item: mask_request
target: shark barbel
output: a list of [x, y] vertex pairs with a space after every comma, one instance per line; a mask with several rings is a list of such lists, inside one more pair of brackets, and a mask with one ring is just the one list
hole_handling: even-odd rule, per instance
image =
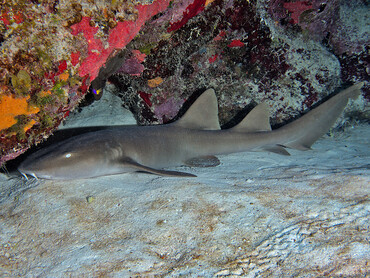
[[194, 103], [178, 121], [169, 124], [152, 126], [125, 126], [86, 133], [73, 137], [40, 150], [27, 157], [21, 164], [18, 169], [24, 175], [28, 174], [38, 178], [53, 179], [66, 179], [91, 178], [100, 176], [140, 171], [166, 176], [194, 177], [193, 174], [175, 171], [164, 170], [164, 168], [185, 165], [218, 165], [219, 161], [214, 155], [251, 151], [268, 151], [284, 155], [289, 155], [287, 148], [302, 150], [309, 150], [314, 142], [329, 130], [340, 115], [350, 99], [356, 99], [360, 94], [363, 83], [359, 83], [342, 91], [325, 102], [296, 120], [277, 129], [271, 131], [267, 105], [262, 103], [255, 107], [238, 125], [229, 129], [221, 130], [218, 119], [218, 107], [216, 95], [213, 89], [206, 90]]

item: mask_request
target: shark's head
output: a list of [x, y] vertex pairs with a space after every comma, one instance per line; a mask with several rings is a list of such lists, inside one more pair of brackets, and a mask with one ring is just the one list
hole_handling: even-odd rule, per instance
[[65, 179], [86, 178], [95, 176], [99, 173], [99, 169], [95, 169], [99, 160], [101, 165], [105, 161], [103, 152], [100, 147], [88, 144], [84, 144], [80, 141], [76, 140], [68, 140], [63, 142], [44, 148], [28, 156], [20, 165], [17, 169], [24, 175], [30, 175], [36, 178], [55, 179]]

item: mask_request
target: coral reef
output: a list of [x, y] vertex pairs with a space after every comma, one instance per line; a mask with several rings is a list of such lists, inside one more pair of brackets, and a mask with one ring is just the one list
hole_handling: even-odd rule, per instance
[[85, 1], [72, 1], [8, 1], [2, 4], [0, 10], [0, 81], [0, 125], [1, 143], [0, 164], [15, 157], [26, 150], [31, 145], [37, 143], [48, 137], [59, 124], [80, 101], [84, 96], [92, 80], [96, 78], [100, 69], [116, 48], [121, 49], [136, 35], [147, 20], [168, 6], [169, 0], [145, 1]]
[[[267, 101], [275, 113], [272, 120], [273, 124], [278, 124], [309, 108], [341, 85], [341, 79], [348, 83], [366, 79], [363, 73], [361, 78], [345, 78], [343, 74], [345, 70], [340, 67], [345, 64], [320, 41], [326, 36], [325, 30], [319, 28], [313, 37], [307, 37], [308, 31], [304, 31], [299, 20], [309, 10], [321, 9], [320, 16], [330, 16], [340, 8], [336, 2], [319, 5], [318, 1], [301, 1], [297, 2], [275, 1], [219, 1], [205, 2], [205, 8], [198, 2], [174, 1], [172, 7], [143, 28], [140, 35], [127, 45], [127, 49], [131, 51], [139, 50], [147, 55], [142, 63], [145, 69], [142, 74], [134, 76], [120, 72], [108, 78], [117, 87], [116, 93], [122, 96], [124, 105], [134, 112], [140, 124], [164, 123], [172, 119], [168, 115], [175, 115], [179, 108], [177, 104], [186, 101], [193, 93], [208, 87], [214, 87], [219, 96], [221, 124], [225, 124], [241, 109], [254, 102]], [[154, 79], [160, 79], [161, 83], [154, 86], [150, 85]], [[164, 106], [167, 110], [167, 116], [163, 118]], [[129, 51], [125, 63], [131, 59]], [[169, 98], [174, 105], [168, 105]]]
[[[133, 76], [120, 72], [109, 78], [112, 83], [116, 84], [120, 92], [124, 91], [124, 102], [137, 116], [139, 124], [164, 123], [171, 119], [170, 115], [175, 115], [179, 109], [178, 103], [184, 102], [194, 91], [211, 86], [221, 89], [226, 86], [235, 86], [233, 92], [228, 92], [229, 96], [236, 94], [243, 95], [244, 87], [240, 80], [258, 78], [269, 84], [285, 73], [289, 67], [285, 60], [283, 47], [277, 52], [268, 31], [257, 16], [255, 4], [245, 1], [216, 1], [202, 4], [195, 1], [182, 8], [182, 18], [175, 9], [181, 2], [174, 2], [173, 7], [169, 9], [160, 17], [143, 28], [141, 36], [133, 40], [126, 48], [134, 50], [138, 49], [148, 55], [143, 62], [145, 69], [141, 76]], [[150, 96], [150, 106], [147, 99], [143, 99], [137, 108], [136, 103], [129, 100], [138, 96]], [[227, 85], [227, 79], [230, 75], [235, 81]], [[163, 22], [169, 22], [170, 27], [165, 28]], [[167, 114], [166, 119], [155, 116]], [[160, 80], [160, 83], [153, 85], [153, 80]], [[168, 98], [173, 105], [168, 106]], [[202, 16], [195, 16], [201, 11]], [[229, 100], [230, 105], [235, 100]], [[225, 116], [220, 118], [225, 122]], [[166, 106], [167, 112], [163, 111]], [[244, 106], [246, 102], [239, 105]], [[247, 32], [251, 32], [248, 37]]]

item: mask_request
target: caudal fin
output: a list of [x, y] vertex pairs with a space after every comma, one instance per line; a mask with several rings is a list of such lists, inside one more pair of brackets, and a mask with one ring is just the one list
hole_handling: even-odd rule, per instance
[[314, 142], [329, 130], [341, 114], [347, 104], [349, 99], [356, 99], [361, 93], [361, 87], [365, 83], [361, 82], [350, 87], [342, 91], [319, 106], [306, 114], [297, 120], [280, 128], [278, 131], [283, 133], [283, 137], [286, 138], [281, 144], [282, 146], [301, 150], [308, 150]]

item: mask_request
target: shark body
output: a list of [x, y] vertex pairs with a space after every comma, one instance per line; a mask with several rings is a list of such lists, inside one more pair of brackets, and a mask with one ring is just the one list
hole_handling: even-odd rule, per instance
[[251, 151], [269, 151], [284, 155], [289, 155], [287, 148], [302, 150], [309, 150], [314, 142], [328, 131], [342, 112], [349, 99], [356, 99], [360, 94], [363, 83], [358, 83], [341, 92], [295, 121], [275, 130], [271, 130], [267, 105], [263, 103], [256, 106], [237, 126], [221, 131], [218, 119], [218, 110], [217, 99], [213, 89], [209, 89], [202, 94], [179, 120], [171, 124], [152, 126], [125, 126], [92, 132], [72, 137], [66, 140], [33, 153], [22, 162], [18, 169], [24, 175], [28, 174], [38, 178], [53, 179], [67, 179], [90, 178], [101, 176], [128, 172], [141, 171], [159, 175], [191, 177], [195, 175], [182, 172], [163, 170], [165, 168], [184, 165], [212, 166], [220, 164], [218, 160], [214, 155]]

